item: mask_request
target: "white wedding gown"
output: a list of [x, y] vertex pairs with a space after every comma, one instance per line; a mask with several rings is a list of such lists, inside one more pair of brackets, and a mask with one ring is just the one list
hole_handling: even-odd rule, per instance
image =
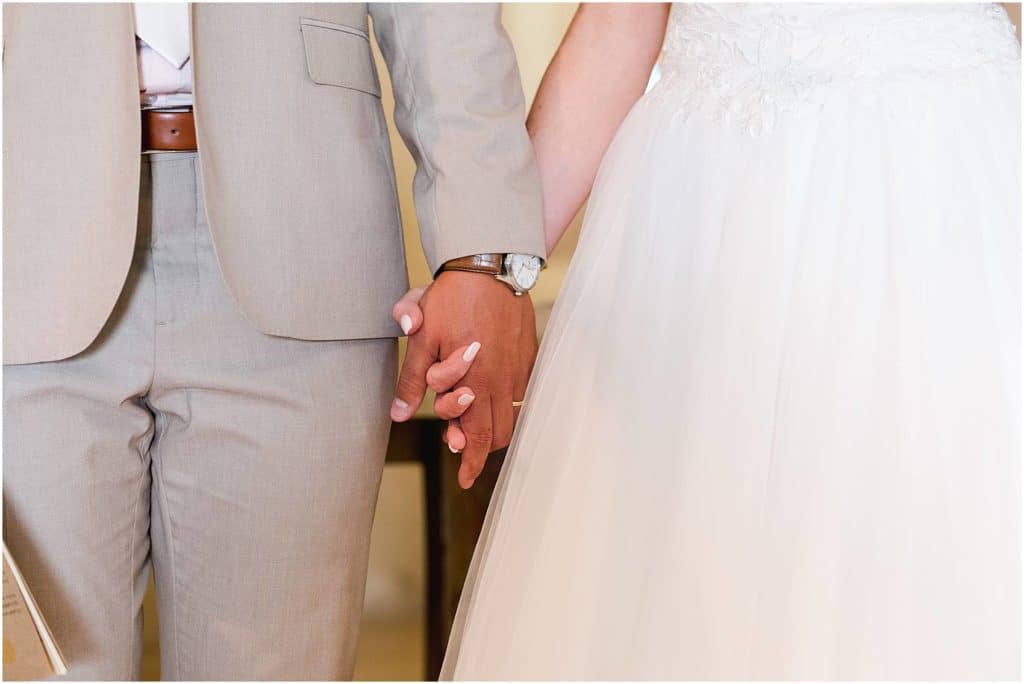
[[442, 676], [460, 679], [927, 679], [1016, 678], [1020, 675], [1020, 135], [1019, 48], [1003, 8], [990, 5], [740, 5], [674, 6], [660, 63], [663, 77], [630, 113], [605, 157], [589, 206], [582, 238], [557, 303], [462, 599]]

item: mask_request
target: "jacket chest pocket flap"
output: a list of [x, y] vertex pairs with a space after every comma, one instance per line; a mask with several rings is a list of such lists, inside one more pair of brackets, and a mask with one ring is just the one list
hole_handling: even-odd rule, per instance
[[381, 97], [380, 86], [367, 33], [361, 29], [331, 22], [302, 17], [300, 24], [303, 37], [308, 75], [315, 84], [328, 85], [357, 90], [377, 97]]

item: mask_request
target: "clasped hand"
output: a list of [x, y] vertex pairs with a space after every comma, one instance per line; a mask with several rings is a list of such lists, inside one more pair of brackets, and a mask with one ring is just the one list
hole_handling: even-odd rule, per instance
[[528, 295], [515, 296], [509, 288], [488, 275], [447, 270], [428, 287], [410, 290], [393, 308], [393, 316], [408, 336], [408, 346], [391, 409], [391, 418], [397, 422], [409, 421], [421, 404], [428, 387], [436, 393], [434, 409], [438, 417], [450, 421], [443, 437], [453, 453], [462, 453], [458, 479], [461, 487], [469, 489], [482, 471], [488, 454], [509, 445], [518, 411], [512, 402], [522, 400], [537, 352], [536, 328], [533, 305]]

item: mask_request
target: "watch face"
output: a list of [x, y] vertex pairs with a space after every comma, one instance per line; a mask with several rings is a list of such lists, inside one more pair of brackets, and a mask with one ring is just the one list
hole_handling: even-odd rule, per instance
[[516, 254], [508, 254], [506, 257], [506, 268], [508, 273], [519, 288], [523, 290], [529, 290], [536, 284], [541, 267], [541, 262], [540, 258], [532, 255]]

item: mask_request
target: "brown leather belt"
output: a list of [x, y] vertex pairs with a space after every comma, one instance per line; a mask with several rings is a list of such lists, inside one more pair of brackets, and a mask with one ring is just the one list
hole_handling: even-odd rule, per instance
[[141, 129], [141, 143], [143, 151], [193, 151], [197, 150], [196, 133], [193, 111], [142, 110]]

